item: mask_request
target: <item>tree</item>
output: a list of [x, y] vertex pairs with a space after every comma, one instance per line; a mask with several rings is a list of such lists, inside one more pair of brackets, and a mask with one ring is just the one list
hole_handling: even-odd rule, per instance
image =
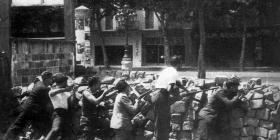
[[256, 20], [260, 15], [261, 13], [259, 8], [258, 10], [258, 4], [256, 0], [236, 0], [232, 2], [231, 5], [235, 5], [229, 9], [229, 10], [236, 21], [240, 21], [239, 24], [241, 25], [239, 25], [242, 29], [242, 39], [239, 63], [239, 69], [240, 71], [244, 71], [245, 56], [246, 52], [247, 34], [247, 29], [250, 24], [251, 27], [255, 26], [255, 28], [259, 24]]
[[[133, 27], [135, 24], [135, 20], [137, 15], [136, 14], [136, 10], [134, 6], [129, 3], [125, 3], [127, 4], [121, 4], [119, 9], [116, 14], [115, 18], [117, 22], [119, 27], [118, 28], [119, 30], [123, 30], [124, 28], [125, 32], [126, 40], [124, 53], [123, 60], [123, 61], [127, 61], [130, 65], [128, 69], [130, 69], [132, 65], [131, 64], [131, 56], [128, 55], [128, 46], [129, 48], [128, 39], [128, 33], [130, 29], [133, 29]], [[122, 65], [124, 66], [126, 65]], [[126, 67], [122, 67], [124, 68]]]
[[168, 37], [168, 31], [171, 19], [173, 19], [177, 17], [182, 17], [182, 14], [185, 14], [184, 10], [183, 5], [182, 5], [184, 1], [182, 0], [171, 1], [169, 0], [142, 0], [144, 1], [140, 1], [137, 3], [141, 6], [140, 7], [154, 11], [156, 16], [160, 23], [160, 25], [161, 35], [163, 39], [164, 53], [165, 57], [164, 58], [165, 64], [169, 64], [170, 62], [170, 45]]
[[[103, 33], [102, 30], [101, 20], [105, 17], [107, 16], [111, 16], [115, 14], [118, 8], [119, 1], [115, 0], [78, 0], [78, 4], [80, 5], [84, 5], [90, 8], [93, 12], [91, 20], [91, 27], [93, 30], [94, 24], [97, 24], [98, 29], [98, 33], [101, 40], [101, 45], [103, 57], [103, 60], [104, 66], [108, 68], [109, 66], [109, 62], [105, 46], [105, 38]], [[91, 31], [91, 36], [93, 33], [91, 29]]]

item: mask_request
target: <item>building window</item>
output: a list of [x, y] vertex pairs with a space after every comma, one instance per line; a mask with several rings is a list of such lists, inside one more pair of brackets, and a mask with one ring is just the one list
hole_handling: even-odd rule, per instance
[[113, 16], [106, 16], [105, 21], [105, 30], [113, 30]]
[[150, 29], [154, 28], [154, 13], [150, 10], [145, 10], [145, 27], [146, 29]]

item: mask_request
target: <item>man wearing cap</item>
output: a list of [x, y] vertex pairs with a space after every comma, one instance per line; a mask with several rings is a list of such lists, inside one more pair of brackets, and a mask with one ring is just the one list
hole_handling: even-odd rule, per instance
[[205, 107], [200, 110], [199, 115], [199, 120], [197, 132], [196, 132], [194, 140], [204, 140], [213, 138], [213, 136], [209, 131], [209, 127], [217, 117], [219, 114], [220, 116], [222, 112], [225, 112], [232, 108], [235, 104], [239, 101], [241, 94], [238, 90], [239, 82], [240, 84], [240, 79], [237, 77], [233, 77], [224, 83], [224, 87], [215, 91], [211, 97], [209, 98], [208, 102]]
[[61, 138], [65, 138], [66, 136], [65, 132], [66, 130], [67, 118], [68, 100], [68, 96], [69, 98], [71, 94], [70, 92], [72, 88], [73, 87], [67, 87], [67, 79], [68, 79], [65, 75], [61, 73], [58, 73], [54, 75], [53, 79], [56, 85], [54, 88], [49, 91], [49, 96], [53, 105], [54, 108], [53, 117], [52, 127], [45, 140], [52, 140], [57, 139], [60, 134]]
[[[52, 73], [48, 72], [49, 71], [45, 71], [41, 74], [42, 80], [43, 81], [40, 81], [36, 82], [32, 90], [28, 96], [29, 96], [22, 105], [22, 111], [19, 115], [15, 121], [9, 128], [6, 133], [4, 137], [4, 140], [9, 140], [9, 139], [13, 140], [16, 139], [18, 135], [20, 135], [25, 127], [28, 123], [29, 122], [31, 122], [33, 127], [36, 127], [39, 132], [43, 134], [40, 135], [45, 135], [49, 131], [50, 117], [48, 106], [50, 103], [51, 105], [50, 100], [48, 96], [48, 93], [50, 89], [49, 87], [52, 83]], [[42, 122], [42, 124], [37, 124], [38, 122]], [[34, 120], [36, 120], [36, 124], [35, 125]]]

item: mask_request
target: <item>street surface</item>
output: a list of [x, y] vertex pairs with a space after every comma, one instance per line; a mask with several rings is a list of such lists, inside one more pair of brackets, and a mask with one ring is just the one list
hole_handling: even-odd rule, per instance
[[[254, 78], [261, 78], [262, 80], [262, 84], [271, 84], [275, 85], [280, 86], [280, 72], [264, 72], [248, 71], [244, 72], [230, 71], [210, 71], [206, 72], [206, 79], [212, 79], [218, 76], [230, 76], [234, 74], [240, 77], [242, 81], [243, 82], [247, 82], [249, 79]], [[184, 77], [189, 78], [196, 79], [197, 77], [197, 71], [179, 71], [180, 76], [186, 76]], [[153, 73], [155, 74], [160, 72], [158, 71], [147, 71], [147, 73]]]

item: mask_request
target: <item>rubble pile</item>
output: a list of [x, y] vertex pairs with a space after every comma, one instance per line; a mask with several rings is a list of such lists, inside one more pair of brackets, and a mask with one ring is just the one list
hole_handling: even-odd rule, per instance
[[248, 110], [245, 112], [239, 109], [234, 109], [231, 113], [231, 118], [230, 124], [232, 135], [235, 140], [279, 140], [280, 138], [280, 94], [279, 87], [273, 86], [262, 86], [258, 89], [252, 90], [246, 94], [245, 98], [247, 98]]

